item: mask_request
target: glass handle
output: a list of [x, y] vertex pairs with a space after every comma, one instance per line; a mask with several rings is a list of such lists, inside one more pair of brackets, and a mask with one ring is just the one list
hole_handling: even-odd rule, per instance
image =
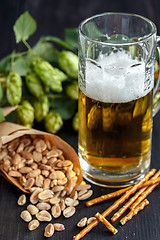
[[[159, 61], [158, 65], [155, 66], [155, 82], [157, 79], [157, 81], [154, 87], [153, 98], [153, 117], [155, 116], [160, 109], [160, 72], [159, 68], [160, 60], [160, 36], [157, 36], [157, 49], [159, 58], [158, 61]], [[158, 78], [156, 78], [156, 75], [158, 75]]]

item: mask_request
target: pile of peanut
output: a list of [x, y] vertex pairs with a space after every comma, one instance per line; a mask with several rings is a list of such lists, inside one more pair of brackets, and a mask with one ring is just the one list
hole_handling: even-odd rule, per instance
[[[35, 229], [39, 226], [39, 222], [43, 221], [50, 222], [54, 218], [58, 218], [62, 213], [65, 218], [71, 217], [76, 211], [75, 207], [79, 204], [79, 200], [85, 200], [93, 194], [93, 190], [90, 190], [91, 186], [82, 182], [81, 185], [77, 186], [73, 196], [71, 199], [70, 195], [76, 185], [78, 178], [74, 169], [73, 163], [69, 160], [65, 159], [62, 151], [51, 144], [51, 142], [39, 135], [25, 135], [9, 142], [9, 143], [2, 145], [0, 152], [0, 168], [7, 172], [8, 175], [18, 179], [23, 188], [31, 192], [30, 199], [30, 204], [28, 205], [26, 210], [22, 211], [21, 217], [24, 221], [29, 222], [28, 227], [31, 231]], [[58, 223], [52, 224], [51, 223], [46, 226], [44, 235], [47, 237], [53, 236], [54, 231], [60, 231], [64, 230], [64, 225]], [[24, 205], [26, 202], [26, 198], [23, 194], [18, 200], [18, 205]], [[31, 219], [35, 216], [35, 219]]]

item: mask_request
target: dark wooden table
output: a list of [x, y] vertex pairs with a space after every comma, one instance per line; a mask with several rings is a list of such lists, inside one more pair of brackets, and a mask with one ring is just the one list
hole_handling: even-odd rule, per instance
[[[101, 223], [88, 234], [82, 239], [87, 240], [102, 240], [107, 238], [111, 240], [126, 240], [124, 239], [133, 240], [160, 240], [160, 186], [158, 186], [148, 198], [150, 204], [141, 212], [125, 225], [122, 228], [118, 222], [118, 221], [113, 225], [119, 230], [118, 234], [112, 235]], [[34, 231], [30, 232], [27, 227], [28, 224], [23, 221], [19, 216], [22, 210], [26, 209], [26, 205], [22, 207], [17, 205], [17, 200], [21, 193], [17, 188], [13, 186], [0, 176], [0, 240], [38, 240], [45, 239], [43, 236], [44, 229], [47, 223], [41, 223], [39, 228]], [[52, 238], [56, 240], [71, 240], [73, 236], [77, 234], [80, 230], [76, 225], [79, 220], [85, 216], [89, 217], [94, 215], [97, 211], [102, 212], [112, 204], [113, 204], [114, 200], [110, 200], [89, 208], [85, 207], [85, 202], [81, 201], [81, 202], [77, 208], [76, 214], [71, 218], [66, 220], [63, 216], [57, 219], [52, 220], [52, 222], [59, 222], [65, 224], [65, 231], [61, 232], [55, 232]], [[153, 122], [154, 128], [153, 128], [152, 151], [152, 162], [151, 167], [160, 168], [160, 111], [155, 117]], [[70, 128], [64, 132], [61, 132], [59, 135], [70, 144], [77, 150], [77, 146], [78, 138], [76, 133], [70, 133]], [[92, 185], [94, 192], [93, 198], [102, 194], [109, 193], [114, 189], [108, 189], [102, 188]], [[107, 218], [109, 220], [112, 215], [111, 213]]]

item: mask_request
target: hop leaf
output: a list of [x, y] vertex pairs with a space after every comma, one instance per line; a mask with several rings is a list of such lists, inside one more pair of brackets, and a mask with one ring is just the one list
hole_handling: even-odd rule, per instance
[[15, 35], [16, 39], [16, 43], [19, 43], [20, 41], [24, 41], [28, 39], [36, 30], [37, 28], [37, 24], [36, 22], [28, 12], [27, 10], [26, 12], [21, 15], [17, 20], [13, 28], [14, 30]]

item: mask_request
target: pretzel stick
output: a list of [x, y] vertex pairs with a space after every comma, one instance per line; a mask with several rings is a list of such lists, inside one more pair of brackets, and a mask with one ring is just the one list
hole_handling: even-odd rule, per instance
[[152, 179], [152, 178], [143, 184], [142, 187], [147, 187], [156, 183], [159, 183], [160, 181], [160, 177], [155, 178], [157, 179]]
[[128, 221], [141, 210], [143, 210], [145, 206], [149, 204], [149, 202], [146, 198], [144, 201], [140, 203], [137, 207], [129, 212], [125, 217], [120, 220], [120, 223], [123, 225]]
[[[116, 221], [127, 209], [128, 208], [132, 205], [133, 201], [134, 203], [137, 198], [138, 200], [138, 198], [147, 188], [148, 187], [144, 187], [142, 188], [128, 201], [123, 207], [119, 209], [119, 211], [114, 214], [111, 219], [111, 221], [112, 223]], [[151, 178], [150, 182], [151, 180], [154, 181], [160, 174], [160, 170]], [[141, 185], [144, 186], [144, 185], [145, 184]]]
[[[107, 216], [114, 210], [122, 203], [132, 194], [136, 191], [138, 187], [139, 187], [151, 176], [155, 173], [156, 169], [153, 169], [151, 170], [146, 174], [144, 178], [143, 178], [128, 190], [121, 198], [114, 202], [114, 204], [112, 205], [102, 213], [102, 216], [105, 217]], [[75, 236], [74, 235], [73, 240], [78, 240], [82, 238], [84, 236], [90, 231], [91, 231], [91, 229], [98, 225], [99, 221], [97, 219], [92, 222], [80, 232]]]
[[[129, 187], [124, 188], [114, 192], [104, 195], [101, 196], [97, 198], [91, 199], [90, 201], [86, 202], [86, 206], [89, 207], [93, 205], [104, 201], [109, 199], [117, 197], [121, 195], [130, 189], [133, 186], [129, 186]], [[146, 181], [143, 185], [138, 188], [138, 189], [144, 187], [152, 185], [155, 183], [156, 183], [160, 182], [160, 177], [158, 178], [157, 178], [153, 180], [153, 179]]]
[[131, 188], [131, 185], [130, 187], [124, 188], [114, 192], [104, 195], [101, 196], [97, 198], [95, 198], [87, 202], [86, 201], [86, 206], [89, 207], [100, 202], [113, 198], [117, 197], [121, 195]]
[[158, 184], [154, 184], [153, 186], [147, 188], [145, 192], [143, 192], [141, 196], [131, 205], [130, 209], [132, 210], [136, 208], [138, 206], [136, 205], [140, 205], [138, 204], [143, 201], [153, 190]]
[[115, 234], [119, 231], [111, 225], [98, 211], [95, 215], [96, 218], [105, 225], [108, 229], [109, 230], [114, 234]]
[[[145, 199], [154, 189], [159, 183], [157, 183], [147, 188], [137, 200], [131, 205], [130, 209], [134, 209], [138, 204], [139, 206], [139, 203]], [[156, 176], [157, 178], [160, 174], [160, 170], [158, 170], [158, 171], [152, 178], [152, 179], [156, 179]]]
[[[127, 191], [131, 188], [131, 186], [123, 189], [121, 189], [120, 190], [104, 195], [103, 195], [97, 198], [91, 199], [90, 201], [86, 202], [86, 206], [89, 207], [96, 204], [112, 198], [115, 198], [121, 195]], [[160, 182], [160, 177], [155, 179], [153, 179], [155, 180], [151, 179], [147, 181], [141, 186], [138, 189], [140, 188], [149, 186]]]

